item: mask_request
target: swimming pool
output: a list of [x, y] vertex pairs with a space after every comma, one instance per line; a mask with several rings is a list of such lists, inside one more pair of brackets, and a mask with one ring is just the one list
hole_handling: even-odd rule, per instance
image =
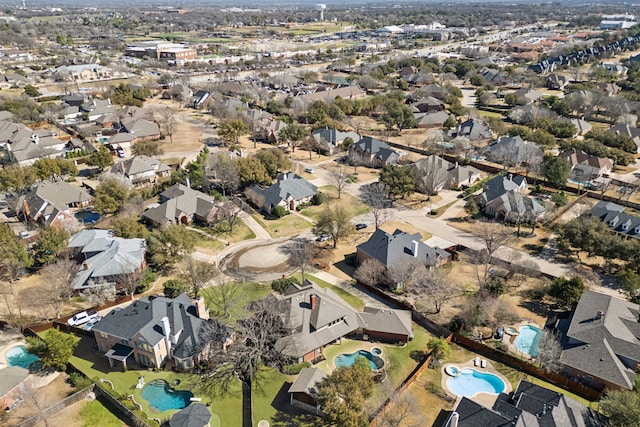
[[352, 366], [355, 362], [356, 358], [360, 356], [368, 360], [372, 371], [380, 369], [384, 366], [384, 361], [379, 357], [374, 355], [370, 352], [365, 350], [360, 350], [354, 353], [348, 354], [340, 354], [334, 358], [334, 363], [337, 368], [343, 367], [347, 367]]
[[170, 387], [166, 381], [162, 380], [155, 380], [143, 387], [141, 394], [144, 399], [147, 400], [152, 407], [160, 412], [173, 409], [178, 410], [186, 407], [190, 404], [193, 394], [189, 391], [178, 391]]
[[505, 390], [506, 386], [504, 382], [501, 378], [494, 374], [479, 371], [469, 368], [460, 369], [460, 375], [449, 378], [446, 383], [449, 390], [458, 396], [469, 398], [480, 392], [497, 394], [501, 393]]
[[518, 351], [528, 354], [533, 357], [536, 357], [538, 352], [537, 346], [541, 336], [541, 330], [535, 326], [527, 325], [522, 325], [519, 329], [519, 334], [515, 340], [514, 345]]
[[29, 370], [32, 365], [40, 360], [38, 356], [33, 354], [26, 351], [26, 347], [24, 345], [20, 345], [10, 349], [6, 352], [6, 356], [7, 362], [9, 366], [18, 366], [22, 367]]
[[82, 211], [78, 211], [75, 215], [76, 218], [86, 224], [91, 224], [96, 222], [100, 219], [100, 215], [98, 213], [84, 210]]

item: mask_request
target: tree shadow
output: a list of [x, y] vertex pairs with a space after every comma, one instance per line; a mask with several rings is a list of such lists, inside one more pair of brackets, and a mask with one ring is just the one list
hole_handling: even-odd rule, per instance
[[410, 358], [417, 362], [421, 362], [424, 361], [427, 356], [428, 353], [426, 351], [418, 350], [412, 350], [410, 353]]
[[270, 425], [274, 427], [300, 427], [298, 426], [318, 427], [326, 425], [323, 419], [290, 404], [290, 399], [288, 391], [292, 384], [291, 382], [285, 382], [281, 387], [271, 405], [277, 412], [270, 421]]
[[353, 277], [354, 273], [355, 273], [356, 267], [347, 263], [347, 258], [352, 256], [355, 257], [355, 254], [346, 254], [344, 260], [337, 262], [333, 264], [336, 268], [348, 275], [348, 276]]

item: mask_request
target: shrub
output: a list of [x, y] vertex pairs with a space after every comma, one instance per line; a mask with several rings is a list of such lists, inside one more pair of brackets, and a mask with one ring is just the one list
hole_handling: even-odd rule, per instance
[[73, 387], [79, 390], [83, 389], [91, 385], [94, 382], [80, 373], [74, 372], [69, 375], [67, 380]]
[[504, 277], [500, 276], [493, 276], [488, 279], [485, 285], [486, 289], [490, 292], [495, 295], [501, 295], [507, 292], [507, 286]]
[[305, 362], [301, 363], [285, 365], [282, 368], [282, 373], [286, 374], [287, 375], [295, 375], [299, 374], [302, 369], [307, 368], [309, 368], [313, 365], [309, 362]]
[[184, 292], [184, 288], [181, 283], [181, 282], [175, 279], [171, 279], [164, 282], [163, 286], [164, 294], [167, 298], [174, 298]]
[[289, 278], [284, 278], [273, 280], [271, 284], [272, 289], [277, 292], [282, 294], [293, 284], [299, 285], [300, 283], [298, 279], [294, 277], [287, 277]]
[[556, 207], [560, 207], [564, 206], [568, 203], [568, 199], [564, 191], [561, 191], [561, 192], [553, 194], [550, 200], [554, 203]]
[[275, 207], [272, 213], [274, 213], [272, 214], [278, 218], [281, 218], [288, 214], [285, 208], [279, 205]]
[[326, 197], [323, 193], [319, 192], [315, 194], [314, 194], [311, 200], [311, 203], [314, 205], [320, 205], [326, 201]]
[[439, 211], [437, 209], [433, 209], [430, 211], [430, 215], [438, 215]]
[[145, 269], [145, 270], [138, 286], [136, 289], [136, 293], [142, 293], [148, 290], [153, 282], [157, 279], [157, 274], [150, 268]]

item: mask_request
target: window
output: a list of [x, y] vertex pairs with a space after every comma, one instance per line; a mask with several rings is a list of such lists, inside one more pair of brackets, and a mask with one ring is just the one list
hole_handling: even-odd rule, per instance
[[104, 339], [106, 339], [110, 336], [109, 335], [103, 332], [100, 332], [100, 337]]

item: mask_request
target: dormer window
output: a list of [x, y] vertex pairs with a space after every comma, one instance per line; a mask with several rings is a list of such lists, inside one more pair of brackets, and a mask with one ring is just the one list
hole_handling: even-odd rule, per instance
[[614, 227], [617, 223], [618, 222], [618, 218], [617, 216], [615, 217], [610, 220], [609, 220], [608, 224], [610, 227]]
[[631, 222], [629, 219], [628, 221], [627, 221], [622, 225], [622, 229], [623, 231], [627, 231], [629, 229]]
[[636, 234], [640, 234], [640, 226], [636, 226], [633, 231], [635, 235]]

